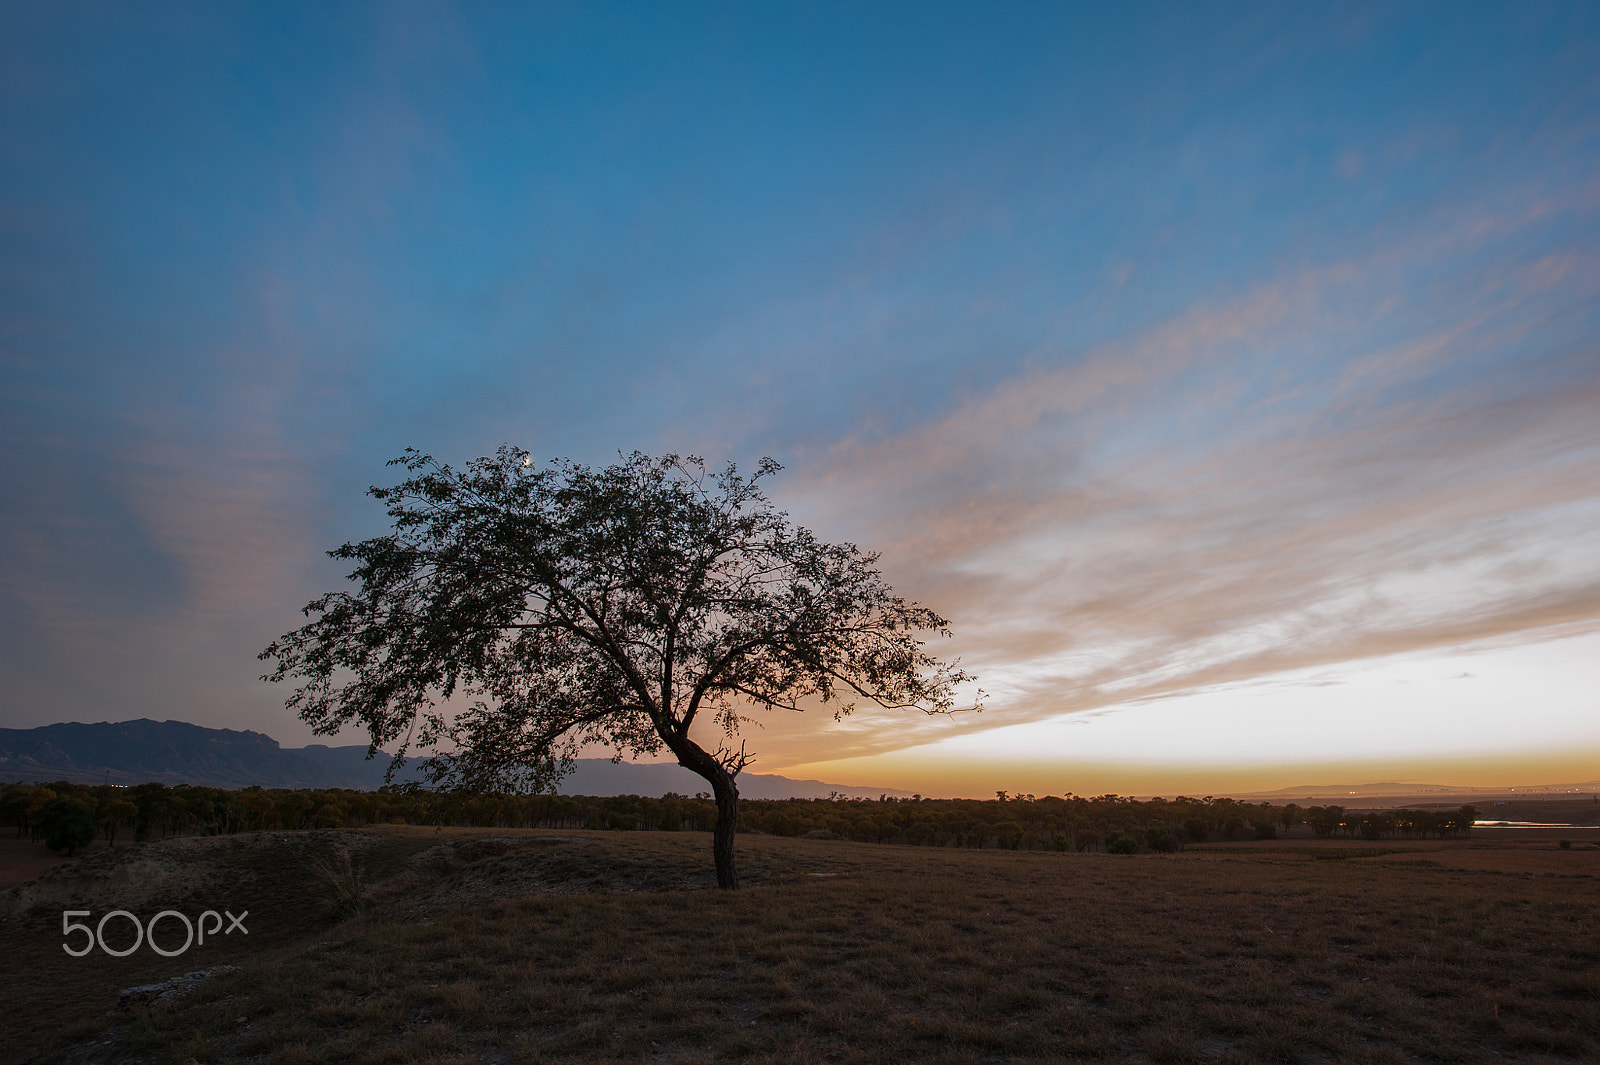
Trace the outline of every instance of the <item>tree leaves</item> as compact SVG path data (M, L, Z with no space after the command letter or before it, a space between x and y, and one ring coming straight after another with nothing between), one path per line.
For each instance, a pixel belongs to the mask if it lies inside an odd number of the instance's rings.
M437 783L478 790L527 790L549 786L581 745L599 742L633 757L669 749L698 772L710 760L731 781L745 757L720 741L713 756L689 737L696 719L708 715L731 740L744 709L790 709L817 700L847 714L860 701L937 713L953 709L953 687L970 678L926 653L918 633L950 634L944 617L893 594L876 569L877 556L851 544L827 545L772 506L760 484L782 467L765 457L747 478L732 464L713 474L698 457L631 455L601 470L564 460L538 465L527 452L509 446L458 471L412 449L392 462L410 475L397 485L370 490L394 522L391 534L338 547L331 557L354 563L351 591L330 593L307 605L308 624L276 641L260 656L277 664L264 680L300 682L288 703L322 734L359 722L378 746L397 741L440 749L429 765ZM467 710L449 712L464 697L472 701Z

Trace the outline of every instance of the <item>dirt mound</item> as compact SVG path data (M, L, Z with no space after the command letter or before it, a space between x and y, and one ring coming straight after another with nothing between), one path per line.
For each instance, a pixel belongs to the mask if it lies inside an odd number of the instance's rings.
M147 915L168 906L188 912L224 906L243 909L266 903L284 915L316 897L316 877L310 873L317 856L340 850L362 857L379 845L377 837L361 832L321 831L306 833L255 833L230 836L172 838L97 852L58 865L33 881L0 891L0 918L28 924L42 920L59 925L62 910L89 910L97 914L119 909Z
M215 882L219 873L205 847L197 847L194 840L173 840L101 852L58 865L33 881L0 892L0 915L19 918L45 911L57 913L64 909L87 909L101 912L113 909L148 910L153 903L166 903L202 893Z
M400 873L365 888L364 897L371 903L373 916L408 920L433 913L475 908L496 901L533 895L620 894L639 892L695 890L714 886L714 877L702 855L686 856L684 862L638 861L602 839L571 836L526 836L450 841L411 856Z

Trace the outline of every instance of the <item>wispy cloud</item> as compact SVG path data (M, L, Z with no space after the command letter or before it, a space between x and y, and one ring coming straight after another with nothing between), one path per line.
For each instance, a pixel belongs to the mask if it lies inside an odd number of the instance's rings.
M1600 257L1590 248L1557 246L1531 256L1509 245L1528 236L1524 219L1476 217L1468 237L1454 226L1203 306L1107 347L1010 380L939 418L887 439L850 441L804 472L789 497L798 513L881 547L894 579L955 620L958 652L981 676L996 714L829 735L830 756L887 751L950 733L1079 712L1295 669L1485 639L1533 640L1600 625L1600 418L1600 354L1591 341L1600 294ZM1446 246L1472 260L1419 279L1414 275Z
M1600 285L1596 17L1584 8L1478 12L1444 26L1427 10L1124 13L985 16L928 9L912 29L899 17L560 11L402 4L323 11L223 9L76 20L40 4L0 12L0 406L0 711L10 723L149 713L299 732L253 655L340 575L321 552L384 527L364 489L407 444L459 461L506 441L596 462L633 447L790 462L780 501L825 536L880 547L893 584L950 616L995 713L946 721L771 717L757 745L767 767L1076 711L1087 716L1209 684L1470 639L1526 640L1595 623Z

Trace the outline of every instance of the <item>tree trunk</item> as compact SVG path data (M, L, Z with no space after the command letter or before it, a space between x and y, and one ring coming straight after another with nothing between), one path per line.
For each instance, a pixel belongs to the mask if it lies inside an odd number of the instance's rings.
M734 856L734 845L737 828L739 796L733 778L724 773L725 785L719 786L718 781L712 780L713 792L717 801L718 815L714 833L714 843L713 850L719 888L732 890L738 887Z
M712 755L691 741L674 738L674 753L678 755L679 764L701 776L709 782L717 805L718 815L714 831L713 853L719 888L732 890L738 887L734 856L734 845L737 828L739 796L734 776Z

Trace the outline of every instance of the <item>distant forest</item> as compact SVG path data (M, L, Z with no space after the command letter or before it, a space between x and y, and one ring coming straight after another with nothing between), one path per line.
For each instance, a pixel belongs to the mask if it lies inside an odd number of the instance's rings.
M1471 805L1453 811L1399 810L1348 812L1342 807L1255 804L1213 797L1137 800L1111 794L1094 798L999 794L990 800L920 798L745 800L740 805L741 832L925 846L1131 853L1179 851L1186 842L1271 840L1303 823L1321 837L1406 838L1467 836L1477 813ZM7 785L0 789L0 825L13 826L19 837L45 838L40 814L61 809L63 801L81 804L107 842L259 831L352 828L381 824L636 831L711 831L716 819L716 805L706 797L668 794L662 798L477 795L389 787L378 791L226 789L155 783L126 787L80 785L62 781L47 785Z

